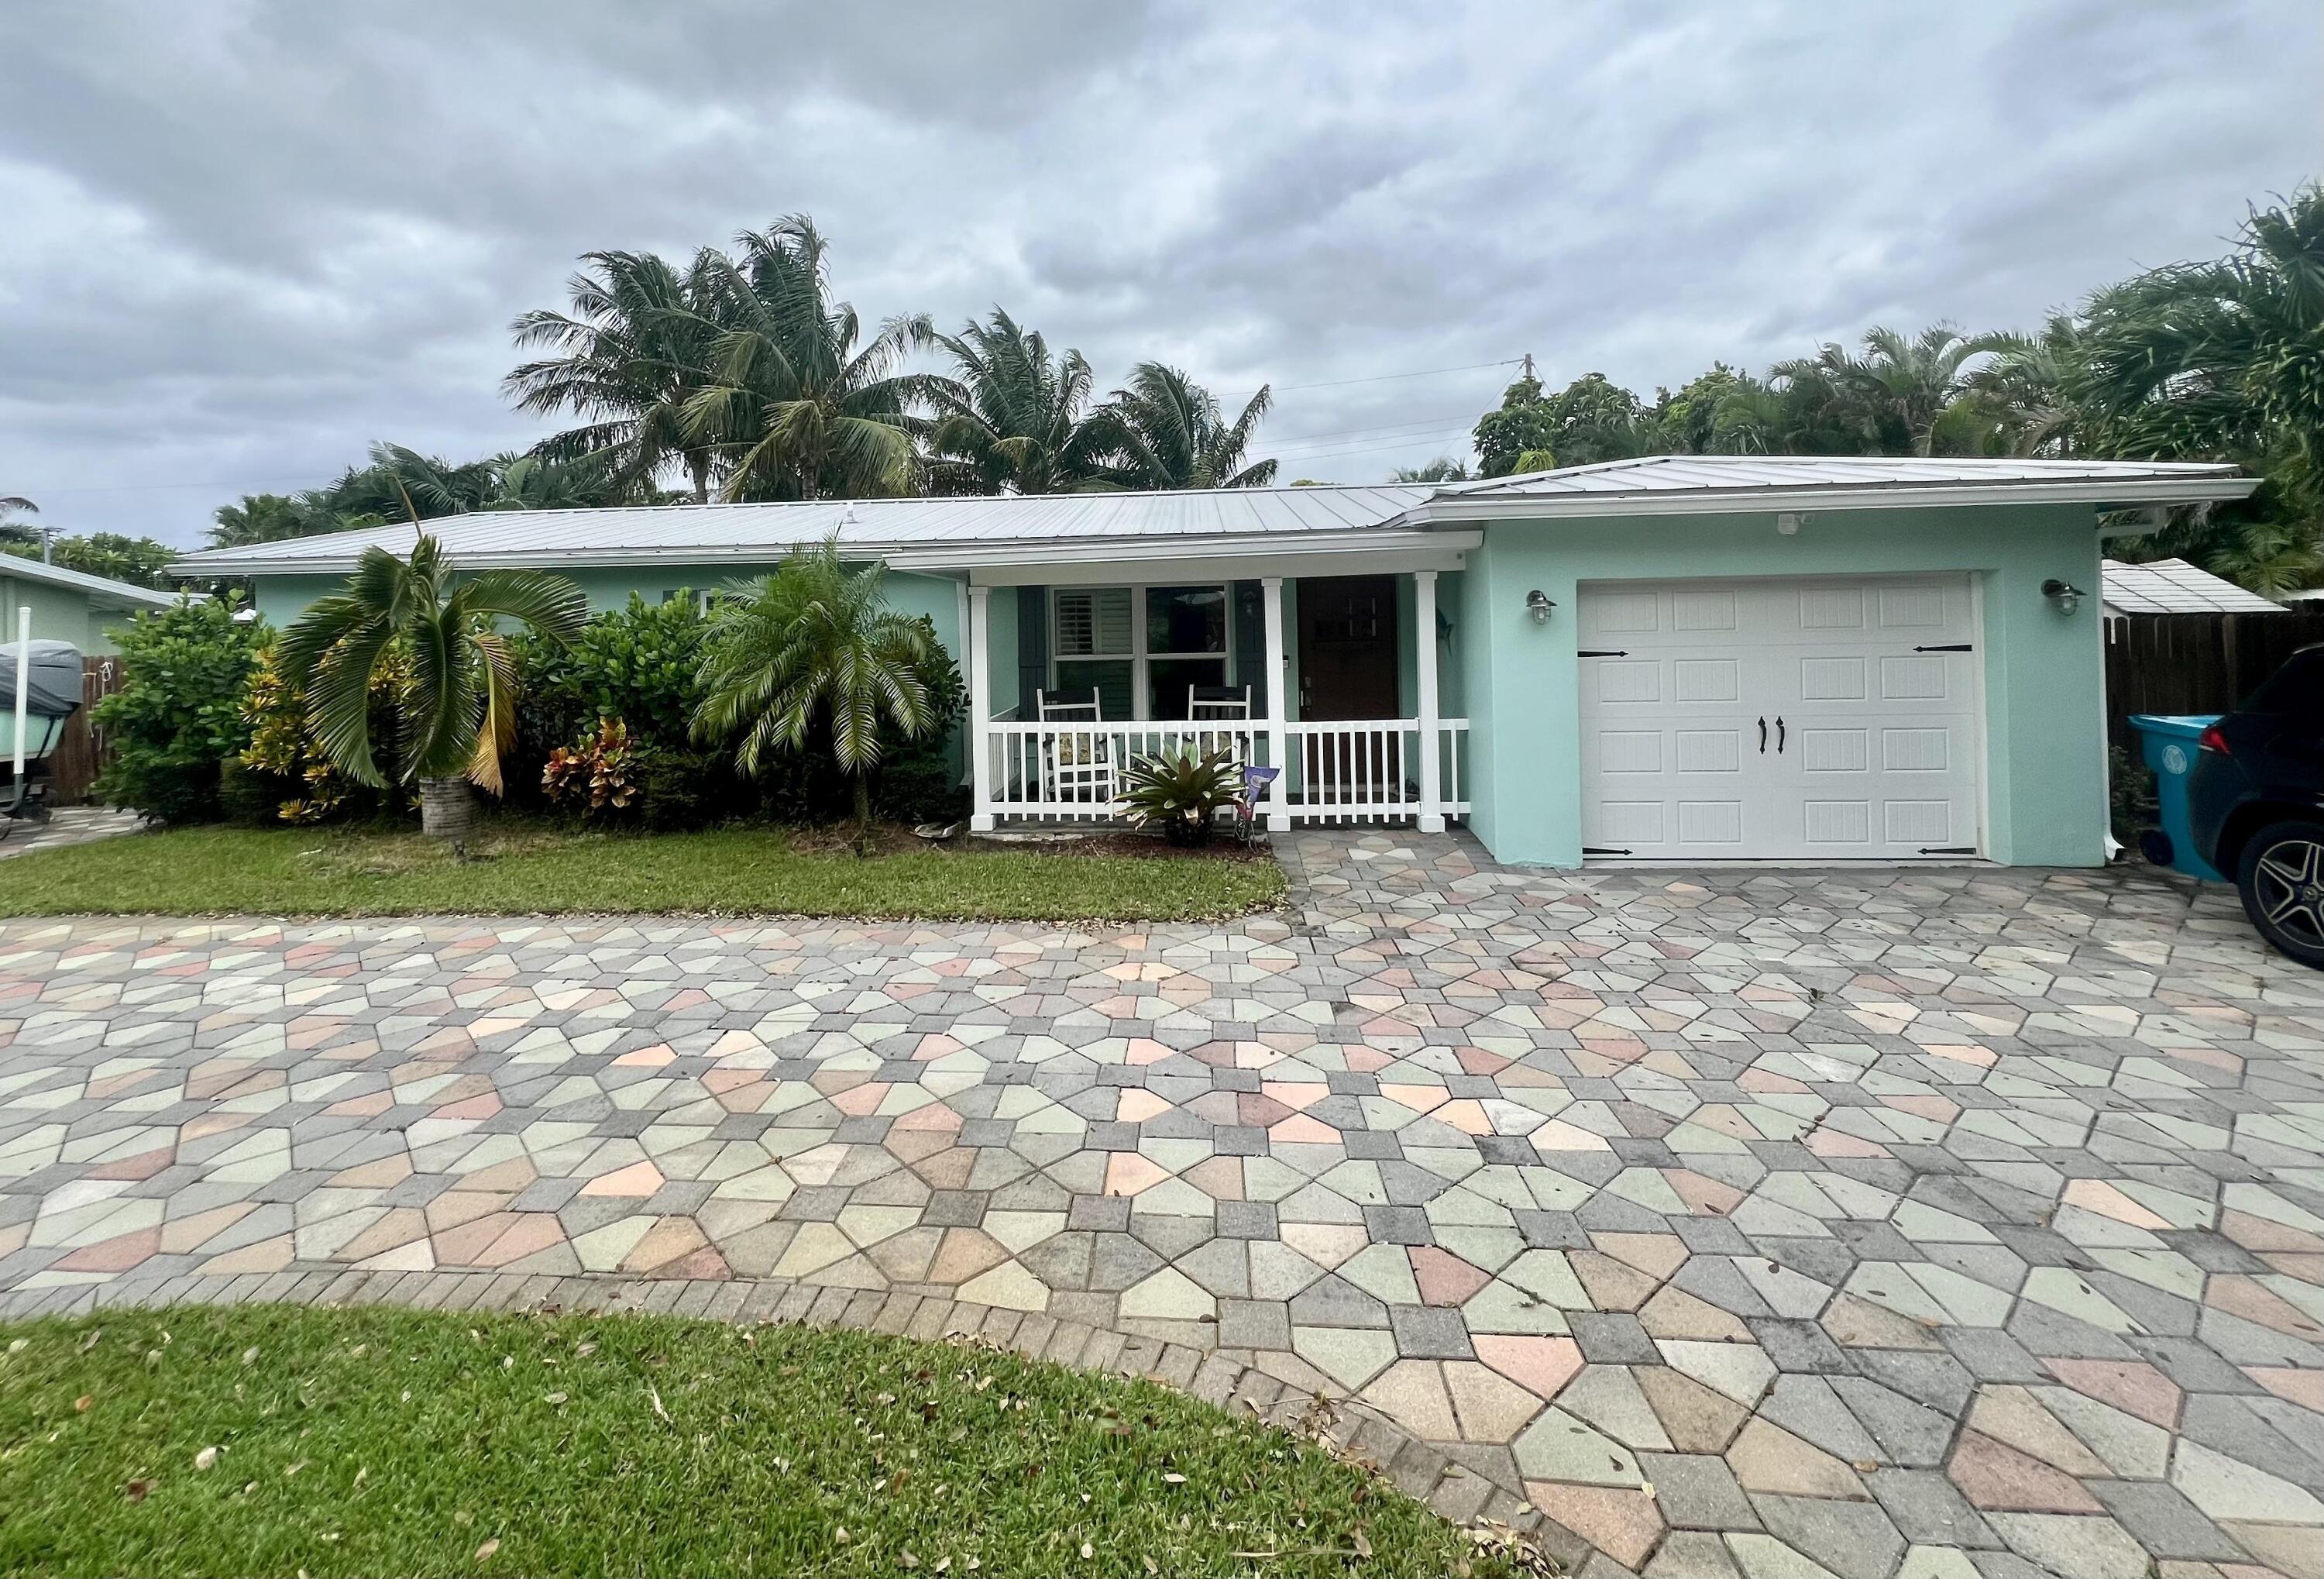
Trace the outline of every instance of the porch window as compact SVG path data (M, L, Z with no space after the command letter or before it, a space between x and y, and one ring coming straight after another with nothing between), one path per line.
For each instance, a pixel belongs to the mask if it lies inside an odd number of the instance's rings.
M1162 720L1187 719L1189 687L1215 687L1226 685L1229 645L1229 593L1224 586L1148 587L1145 594L1148 687L1147 717Z
M1221 583L1182 586L1053 588L1053 689L1060 695L1087 696L1093 689L1107 719L1178 720L1187 718L1189 687L1218 687L1229 683L1231 621L1229 588Z
M1136 693L1136 651L1131 588L1122 587L1056 589L1053 604L1055 628L1055 692L1077 697L1096 692L1102 716L1111 720L1133 717L1132 700Z

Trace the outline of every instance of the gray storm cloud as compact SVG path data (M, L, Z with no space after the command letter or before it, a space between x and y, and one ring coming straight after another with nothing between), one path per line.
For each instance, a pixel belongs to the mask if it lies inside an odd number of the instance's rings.
M788 212L808 211L835 243L839 289L870 318L925 309L949 326L999 302L1059 344L1081 346L1108 388L1140 356L1168 357L1222 391L1284 388L1262 445L1292 476L1360 481L1449 450L1507 379L1502 368L1371 383L1341 382L1535 355L1554 380L1596 369L1646 391L1721 360L1755 366L1879 322L2019 326L2135 267L2217 252L2250 200L2289 190L2324 164L2317 81L2324 13L2310 0L2226 5L2027 3L1903 8L1820 5L1148 6L1049 0L864 6L555 0L312 5L300 0L21 0L0 10L0 490L39 499L46 524L195 540L221 502L324 482L381 437L457 457L526 444L544 430L500 400L511 316L556 300L576 253L597 246L687 251Z

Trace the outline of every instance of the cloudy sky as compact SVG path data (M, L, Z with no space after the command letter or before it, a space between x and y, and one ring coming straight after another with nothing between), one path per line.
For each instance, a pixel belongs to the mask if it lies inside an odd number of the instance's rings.
M2137 267L2218 252L2247 204L2324 172L2324 8L2312 0L1955 0L1941 6L1798 3L1155 5L1083 0L789 5L742 0L11 0L0 9L0 493L32 494L50 525L197 540L213 509L239 494L320 484L383 437L456 458L527 443L546 430L501 399L513 314L558 301L576 253L596 247L688 251L790 211L809 212L835 242L837 288L870 319L924 309L949 326L997 302L1090 358L1108 388L1139 357L1174 360L1222 392L1277 387L1264 446L1292 476L1359 482L1451 451L1527 351L1555 382L1595 369L1648 392L1720 359L1755 367L1878 323L2016 326Z

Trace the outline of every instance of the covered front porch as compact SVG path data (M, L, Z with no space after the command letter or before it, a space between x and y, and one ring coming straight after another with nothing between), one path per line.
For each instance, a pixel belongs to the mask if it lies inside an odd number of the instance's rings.
M968 567L964 593L973 827L1115 819L1126 770L1141 758L1173 747L1230 751L1240 763L1279 768L1255 810L1270 830L1310 823L1406 823L1434 832L1468 814L1468 720L1460 707L1457 618L1462 544L1456 540L1389 549Z

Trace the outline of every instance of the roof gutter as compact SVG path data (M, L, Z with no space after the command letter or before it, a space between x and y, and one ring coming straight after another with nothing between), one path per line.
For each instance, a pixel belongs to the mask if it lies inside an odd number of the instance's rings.
M1795 511L1849 511L2024 503L2085 503L2109 510L2243 499L2256 488L2260 479L2245 476L2154 479L2134 484L2105 479L2016 484L1944 484L1758 488L1729 492L1688 490L1618 494L1586 493L1438 495L1406 512L1406 522L1428 522L1718 514L1755 514Z

